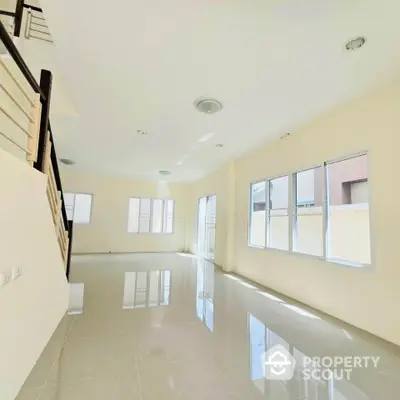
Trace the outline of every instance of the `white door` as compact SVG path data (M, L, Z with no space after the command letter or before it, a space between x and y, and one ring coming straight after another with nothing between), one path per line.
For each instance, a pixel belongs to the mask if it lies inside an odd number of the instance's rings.
M215 254L215 241L216 219L216 195L200 198L199 202L198 213L198 250L197 252L199 256L210 260L214 260Z
M208 198L204 197L199 199L198 210L198 233L197 254L201 257L205 257L206 255L206 209L207 199Z

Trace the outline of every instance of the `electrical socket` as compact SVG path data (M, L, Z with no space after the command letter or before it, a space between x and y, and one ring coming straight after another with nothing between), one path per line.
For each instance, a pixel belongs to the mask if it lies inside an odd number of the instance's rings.
M22 274L22 268L18 267L14 267L12 271L12 273L11 280L15 280L21 276Z
M3 286L10 282L12 279L12 270L8 269L10 270L7 270L0 272L0 286Z

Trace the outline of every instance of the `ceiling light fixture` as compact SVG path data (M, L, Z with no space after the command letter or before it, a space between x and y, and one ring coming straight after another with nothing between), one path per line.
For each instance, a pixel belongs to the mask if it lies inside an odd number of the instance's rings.
M63 164L68 166L75 165L76 163L76 162L70 159L65 158L62 158L58 160Z
M200 98L195 100L194 105L198 111L204 113L209 114L213 114L218 112L222 110L223 106L222 107L222 103L215 99L211 98Z
M365 43L366 42L366 38L362 36L361 36L348 40L345 44L345 50L348 51L353 51L357 50L362 47Z
M198 141L200 143L205 142L209 140L214 136L214 132L212 132L207 134L206 134L201 137Z
M166 176L171 174L171 172L167 170L160 170L158 171L160 175Z
M224 147L224 145L220 143L218 144L216 144L217 149L218 148L220 148Z

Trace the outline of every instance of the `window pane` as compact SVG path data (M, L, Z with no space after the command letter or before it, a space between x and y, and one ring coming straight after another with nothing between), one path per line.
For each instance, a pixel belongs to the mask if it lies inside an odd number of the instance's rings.
M250 221L249 244L255 246L265 247L266 219L266 182L262 181L251 185L250 217Z
M91 212L92 195L84 194L75 194L75 200L73 218L74 216L74 222L80 224L90 224Z
M142 233L149 233L150 231L150 222L151 204L151 200L142 198L141 200L140 198L140 205L139 226L139 232Z
M288 204L288 176L285 176L269 181L269 203L270 209L268 233L268 247L285 250L289 250L289 227Z
M139 213L140 199L138 198L130 198L129 201L129 205L128 226L128 232L133 233L138 233L139 231Z
M73 212L75 199L75 195L72 193L65 193L63 194L64 198L64 203L67 215L67 219L69 220L73 220Z
M152 232L155 233L161 233L162 231L162 225L163 219L162 221L163 211L163 200L158 199L154 199L153 201L152 218Z
M148 306L151 307L155 307L159 305L159 298L160 292L159 281L160 271L156 270L158 271L150 271L149 274L149 293Z
M322 166L304 171L298 173L294 175L296 186L296 191L294 200L295 208L295 222L294 220L295 231L293 247L295 251L307 254L323 256L323 217L324 175Z
M327 251L330 259L344 260L368 264L371 262L370 251L370 238L369 215L367 154L334 163L327 164L327 170L329 194L328 199L328 222L329 230Z
M174 208L174 201L172 200L164 200L164 227L163 229L164 233L171 233L173 232L173 228Z

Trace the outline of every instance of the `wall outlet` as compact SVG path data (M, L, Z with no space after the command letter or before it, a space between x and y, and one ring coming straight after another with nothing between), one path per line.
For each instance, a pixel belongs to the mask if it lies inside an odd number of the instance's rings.
M12 271L12 275L11 279L14 280L15 280L21 276L22 274L22 268L18 267L14 267Z
M0 273L0 287L6 284L7 282L5 273L1 272Z
M12 279L12 270L5 270L0 272L0 287L5 285L11 281Z

